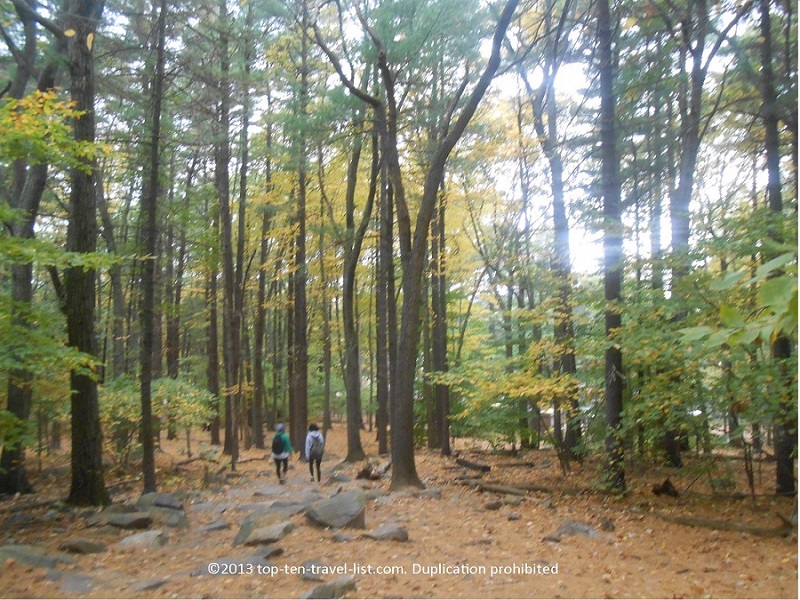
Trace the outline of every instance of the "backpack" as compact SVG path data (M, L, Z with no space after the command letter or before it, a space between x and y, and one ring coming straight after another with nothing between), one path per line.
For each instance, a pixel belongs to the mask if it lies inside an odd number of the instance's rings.
M324 450L324 444L322 438L318 436L313 436L309 452L309 460L321 460Z
M273 437L272 444L272 453L277 456L283 453L285 445L282 434L277 434Z

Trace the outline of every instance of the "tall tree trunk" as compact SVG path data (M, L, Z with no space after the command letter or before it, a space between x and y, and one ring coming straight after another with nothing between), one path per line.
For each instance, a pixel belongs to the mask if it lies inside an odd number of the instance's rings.
M625 490L624 447L620 430L623 405L623 369L621 347L610 338L621 326L621 291L623 262L622 247L621 192L618 155L616 145L616 130L612 28L609 0L597 0L597 25L598 59L600 74L600 137L602 161L601 170L601 181L605 227L604 236L604 279L605 299L608 306L605 315L605 334L609 337L605 360L606 446L608 464L607 475L608 484L616 490Z
M780 141L778 129L777 96L772 63L772 39L770 15L770 0L759 0L761 16L760 22L762 115L765 131L766 158L768 179L767 184L767 199L770 212L774 215L779 215L783 212L780 166ZM797 438L797 420L792 415L792 404L797 402L792 393L792 381L796 374L796 363L791 365L792 341L786 334L780 333L772 343L771 352L773 359L779 362L782 373L782 399L779 403L776 419L775 453L776 457L776 494L790 496L795 494L794 459L796 454ZM771 232L771 237L780 243L782 237L776 232Z
M447 353L448 347L447 324L447 307L445 214L446 202L444 186L442 185L435 214L432 223L431 237L432 241L431 248L432 262L431 285L432 356L432 370L438 373L444 373L448 371ZM438 429L436 436L436 445L444 456L450 456L449 415L450 409L449 386L437 382L434 387L436 422Z
M254 356L253 360L254 386L254 406L261 407L253 409L262 411L261 421L263 426L263 409L267 406L267 400L264 377L264 352L266 332L267 311L266 307L267 273L266 264L270 253L269 234L271 227L271 207L262 207L262 220L257 293L254 326ZM265 178L267 190L271 189L272 183L271 160L267 159ZM264 448L264 439L263 431L255 436L254 443L257 448ZM268 157L271 148L272 128L268 126L266 136ZM274 429L274 416L267 411L268 428Z
M362 135L357 133L348 166L346 197L346 228L345 255L342 292L342 314L345 350L344 355L347 425L347 461L352 462L363 460L365 456L360 439L361 423L359 419L361 399L361 378L359 333L356 318L355 280L358 257L355 253L355 223L354 218L356 185L362 147ZM355 120L360 125L360 116L356 116Z
M234 311L236 315L236 325L239 329L239 337L244 338L247 334L244 321L245 313L244 305L245 293L245 265L246 216L249 162L249 130L251 110L251 101L250 82L254 51L251 33L254 19L252 2L246 6L245 33L242 40L244 69L242 103L242 127L240 135L241 160L240 165L237 249L234 297ZM261 406L253 404L251 425L259 448L264 446ZM239 385L236 396L237 403L243 402L243 388ZM239 350L241 358L250 356L249 352L245 352L243 344ZM243 381L244 372L239 374L239 380ZM251 446L248 438L246 446Z
M102 461L102 442L96 380L86 369L72 370L70 378L72 441L71 469L72 473L68 503L75 505L107 505L110 500L104 481ZM68 43L71 98L82 115L73 122L75 141L93 143L95 138L93 41L97 24L103 11L104 0L71 0L65 19L65 30L75 31ZM97 357L94 319L95 303L95 269L72 266L65 273L65 290L68 345L92 357ZM70 217L67 234L67 250L78 253L93 253L97 243L96 198L93 173L95 166L92 161L71 172Z
M375 302L376 324L376 395L377 404L376 423L378 447L379 454L387 454L389 449L388 442L390 379L391 353L389 349L389 302L391 297L389 291L389 281L391 276L392 252L392 213L385 174L385 162L382 169L378 216L378 246L376 254L376 291Z
M229 52L230 20L228 13L226 0L220 0L218 5L220 22L219 35L220 69L218 120L217 124L215 156L215 180L220 209L222 270L223 280L223 339L225 378L226 388L225 395L225 429L224 452L231 455L231 467L234 471L238 458L238 429L236 421L241 352L240 335L240 318L237 312L236 275L234 264L229 168L230 152L230 121L231 83L229 78L230 60Z
M143 493L156 492L156 486L151 387L153 378L154 329L155 311L155 285L157 225L157 207L160 190L161 110L164 83L166 0L160 0L157 29L158 33L155 70L151 87L150 138L148 152L148 169L142 196L142 221L141 232L142 254L146 257L142 266L142 299L140 309L141 337L140 360L140 384L142 417L141 422L141 441L143 449L142 469L143 473Z

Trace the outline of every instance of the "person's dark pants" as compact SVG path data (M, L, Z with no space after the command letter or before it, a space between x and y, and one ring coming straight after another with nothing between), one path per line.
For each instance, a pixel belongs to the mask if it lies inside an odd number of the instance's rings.
M283 459L274 459L274 460L276 466L276 470L279 480L285 478L286 474L288 470L288 457ZM281 473L281 464L283 467L283 476Z
M321 458L317 459L309 459L309 468L312 479L315 477L314 468L316 465L316 480L319 482L321 479L321 474L320 470Z

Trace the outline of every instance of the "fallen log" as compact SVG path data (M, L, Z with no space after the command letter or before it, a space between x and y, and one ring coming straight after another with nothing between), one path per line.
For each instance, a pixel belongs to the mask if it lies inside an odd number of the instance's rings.
M741 523L711 519L691 517L676 515L670 515L654 511L651 514L660 519L667 522L688 526L715 530L741 532L764 537L787 537L792 531L792 527L783 526L774 528L764 527Z
M473 462L465 459L458 458L456 461L457 464L469 469L476 470L482 472L488 472L491 470L491 466Z

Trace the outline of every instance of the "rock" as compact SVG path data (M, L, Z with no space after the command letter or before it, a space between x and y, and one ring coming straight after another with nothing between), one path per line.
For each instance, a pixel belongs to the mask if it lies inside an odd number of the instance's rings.
M63 593L70 596L80 596L88 594L98 583L96 579L86 575L70 573L66 573L60 580L59 590Z
M157 589L163 586L169 580L168 576L167 578L153 578L140 581L133 583L130 587L131 590L135 592L144 592Z
M276 485L271 485L259 489L253 492L254 497L266 496L267 497L272 496L276 496L281 494L285 491L284 487Z
M560 536L556 534L550 534L542 538L542 541L548 541L558 543L560 543L562 540Z
M231 526L229 523L221 519L217 519L208 524L205 525L198 528L198 531L205 533L208 533L222 530L227 529Z
M266 528L277 524L286 521L290 515L277 513L271 514L254 514L250 515L243 520L239 530L233 542L234 546L244 544L255 530L262 528Z
M178 498L171 494L165 493L147 493L140 496L136 503L136 507L142 511L146 511L154 506L176 510L184 511L184 507L182 502Z
M382 496L375 501L375 507L389 506L394 503L394 499L390 496Z
M289 533L295 529L295 524L289 520L281 523L265 527L254 529L243 543L248 546L270 544L279 541Z
M178 498L171 494L163 493L148 493L143 495L136 501L136 507L139 511L149 513L153 521L160 525L178 528L188 528L189 524L182 502Z
M121 547L136 547L154 549L162 547L167 543L168 539L165 533L161 530L153 530L131 535L124 538L117 543Z
M521 517L518 513L514 512L510 512L507 518L510 521L516 521L521 519Z
M321 561L314 559L305 561L302 565L300 578L306 581L323 581L321 574L321 567L326 566Z
M107 550L107 546L103 543L80 538L73 539L63 543L59 546L59 550L77 554L90 554L104 552Z
M351 575L347 575L333 581L316 586L301 596L302 599L325 599L342 598L347 592L356 590L356 583L355 578Z
M331 537L332 541L336 543L345 543L353 540L356 538L352 535L344 532L338 532Z
M337 472L329 476L324 486L332 485L338 483L347 483L352 482L352 478L351 478L346 475L342 473Z
M585 535L591 537L599 537L601 534L594 528L589 525L575 521L567 521L560 525L556 533L561 536Z
M498 510L503 506L503 502L500 500L492 500L490 501L489 501L484 504L484 508L488 510Z
M282 555L284 551L282 548L275 546L262 546L256 554L258 556L264 559Z
M406 542L410 539L407 531L404 527L397 525L389 524L380 526L377 528L362 535L375 540Z
M415 494L416 497L421 498L429 498L437 500L440 500L442 496L442 491L438 488L429 488Z
M602 516L599 520L600 522L600 526L602 530L607 532L611 532L615 531L615 527L612 520Z
M346 527L362 529L365 527L365 518L366 498L364 492L360 490L351 490L334 496L327 500L323 500L308 507L305 514L313 523L326 527L339 528Z
M145 529L150 526L152 522L152 518L149 512L132 512L130 513L112 513L107 519L107 524L124 529Z
M12 544L0 546L0 564L9 559L12 559L25 564L38 567L49 568L56 568L59 563L72 564L75 562L70 556L62 553L49 554L45 548L33 545Z
M189 528L189 522L184 511L155 506L149 511L154 524L176 528L185 529Z

